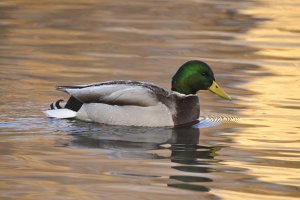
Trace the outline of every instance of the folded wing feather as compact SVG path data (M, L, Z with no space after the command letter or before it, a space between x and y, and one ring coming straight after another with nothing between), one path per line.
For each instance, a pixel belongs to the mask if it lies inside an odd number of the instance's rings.
M75 87L69 86L61 86L57 87L58 90L63 91L74 97L84 103L103 103L113 105L124 105L149 106L157 105L158 101L157 97L152 90L146 87L139 85L113 84L109 85L110 84L100 85L84 86Z

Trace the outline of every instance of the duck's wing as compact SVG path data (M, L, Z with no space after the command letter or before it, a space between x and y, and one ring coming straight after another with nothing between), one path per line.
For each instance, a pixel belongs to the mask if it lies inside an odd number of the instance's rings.
M161 88L157 86L147 83L142 82L124 81L109 81L111 82L106 82L80 86L58 86L57 90L63 91L67 93L83 103L103 103L113 105L125 105L148 106L152 106L157 104L161 98L161 96L165 96L168 95L168 92Z

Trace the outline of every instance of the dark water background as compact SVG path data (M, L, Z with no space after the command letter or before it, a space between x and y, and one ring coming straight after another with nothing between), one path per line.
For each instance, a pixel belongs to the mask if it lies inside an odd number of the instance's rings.
M213 1L198 0L174 1L145 1L93 0L61 1L5 0L0 3L0 199L84 199L185 199L283 199L288 200L299 199L300 193L300 42L300 2L291 0L283 1L256 0L236 1L219 0ZM214 69L218 83L233 97L233 101L225 101L206 91L200 92L201 104L201 114L206 119L196 127L176 129L112 126L74 121L46 119L41 111L48 108L49 103L65 95L53 89L57 85L73 85L120 79L148 81L170 89L170 78L181 64L190 59L200 59L210 64Z

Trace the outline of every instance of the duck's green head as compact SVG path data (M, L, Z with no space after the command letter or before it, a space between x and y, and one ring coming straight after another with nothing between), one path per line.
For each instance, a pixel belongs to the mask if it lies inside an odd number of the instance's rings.
M209 90L219 96L225 99L231 99L230 96L225 93L217 84L214 77L214 74L210 67L205 63L201 61L196 60L192 60L187 62L182 65L173 77L172 80L172 91L175 91L184 94L188 95L189 94L196 94L197 91L202 90Z

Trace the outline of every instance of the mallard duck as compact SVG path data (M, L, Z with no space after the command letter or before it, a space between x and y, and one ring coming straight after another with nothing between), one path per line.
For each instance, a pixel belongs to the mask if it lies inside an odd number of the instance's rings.
M55 118L75 118L81 120L116 125L139 126L150 126L154 127L167 126L177 126L197 122L200 112L198 96L195 94L200 90L208 90L225 99L230 99L230 96L225 93L218 85L215 80L213 72L207 63L197 60L193 60L185 63L180 67L172 79L172 87L170 92L160 87L150 83L134 81L126 81L120 80L77 86L58 86L57 90L65 92L70 95L69 101L63 105L63 100L59 100L52 104L50 109L44 112L48 117Z

